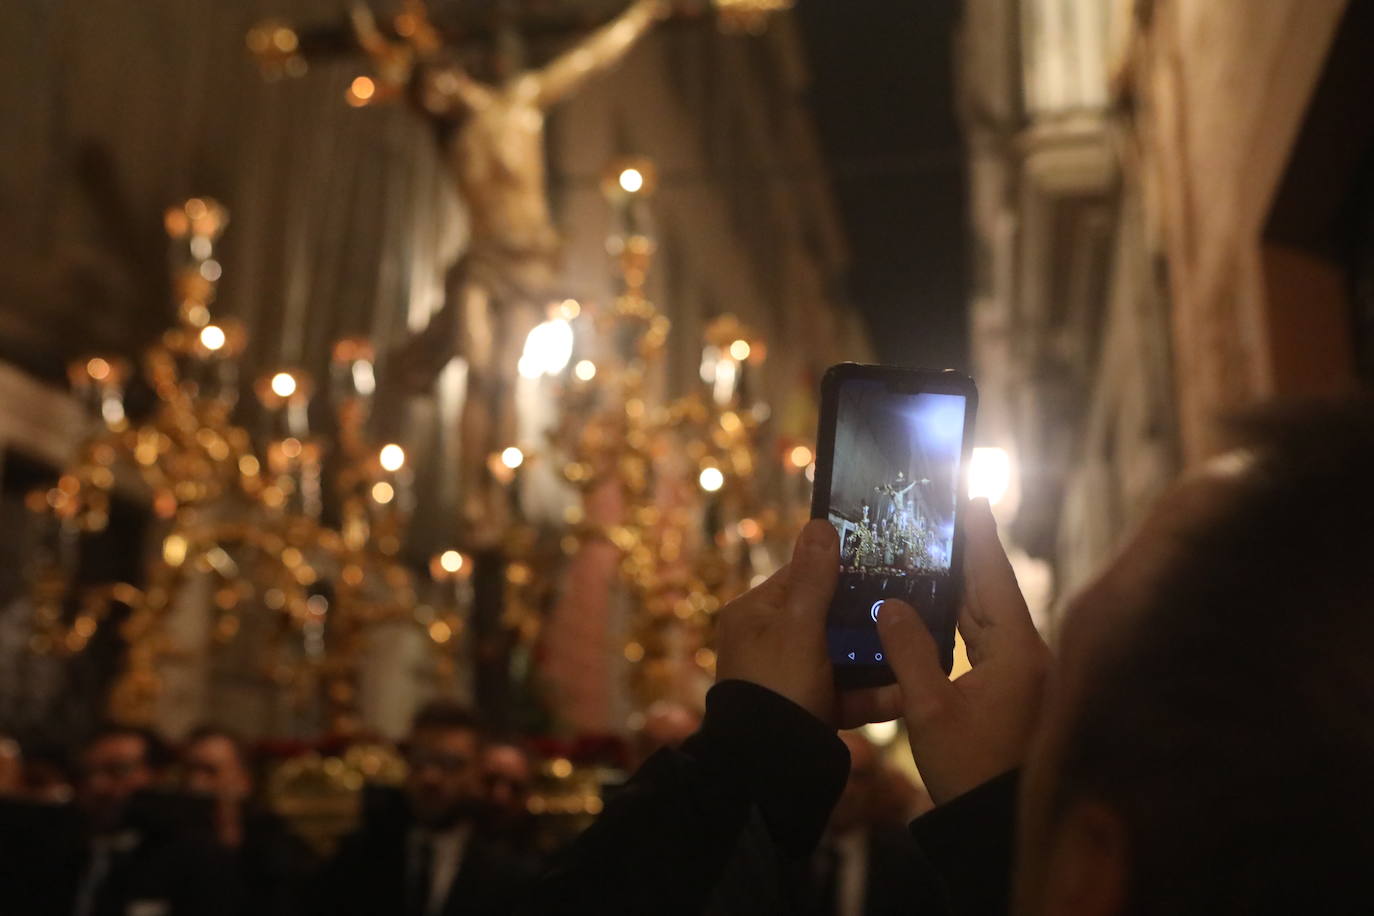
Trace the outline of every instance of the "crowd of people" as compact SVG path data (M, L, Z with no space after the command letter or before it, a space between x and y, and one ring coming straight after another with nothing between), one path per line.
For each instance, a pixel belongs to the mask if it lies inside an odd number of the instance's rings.
M71 779L53 777L52 754L43 752L26 761L18 742L0 737L0 913L78 916L181 914L425 914L512 912L540 869L527 802L533 775L531 756L520 742L487 738L475 717L457 704L438 700L420 709L406 742L407 777L403 787L369 786L363 790L358 827L330 856L321 857L263 803L251 750L231 732L211 726L196 728L175 750L151 730L113 725L98 730L79 750Z
M790 564L721 611L717 678L699 722L679 714L659 716L639 770L611 793L597 822L546 863L530 855L524 799L530 768L518 747L487 741L468 712L442 702L422 709L406 744L410 768L403 790L366 792L359 827L326 863L314 863L279 821L250 804L254 789L242 746L228 733L208 728L195 732L180 751L180 794L154 791L170 761L152 735L125 728L105 729L85 744L73 802L8 800L0 840L0 900L6 913L121 914L235 913L635 913L1016 914L1034 915L1362 913L1374 908L1374 803L1364 785L1374 765L1374 533L1374 404L1356 402L1268 414L1238 426L1235 448L1183 478L1099 579L1070 602L1053 655L1032 624L986 502L972 501L966 518L961 626L973 669L952 682L942 671L934 641L911 606L885 603L877 623L897 684L868 690L836 692L823 632L839 569L837 532L823 519L805 526ZM929 798L904 791L852 726L901 717ZM29 792L15 746L0 741L0 791Z
M253 751L232 732L207 725L194 729L175 749L148 728L103 727L82 746L70 780L48 750L26 759L18 742L0 737L0 899L6 914L263 914L269 916L396 913L405 916L513 913L522 909L549 853L549 831L541 831L528 805L536 762L525 742L487 737L471 712L457 704L437 700L420 709L404 742L408 778L402 787L368 785L363 789L358 827L329 856L320 856L262 801ZM907 899L898 891L910 882L895 840L907 819L930 805L919 785L882 761L871 742L855 731L843 736L856 761L818 856L791 868L776 862L744 871L720 912L737 912L744 901L774 912L793 881L804 887L829 888L834 900ZM631 751L642 762L660 749L677 747L700 727L700 715L680 702L658 702L648 709ZM862 913L843 907L812 912Z

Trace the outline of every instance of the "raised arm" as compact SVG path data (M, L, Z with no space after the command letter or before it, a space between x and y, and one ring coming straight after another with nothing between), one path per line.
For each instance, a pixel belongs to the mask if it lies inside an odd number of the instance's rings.
M471 78L458 64L442 61L443 41L431 23L424 0L404 0L402 15L408 19L410 36L406 42L393 41L382 33L369 6L359 0L350 6L349 15L351 27L359 47L371 58L382 84L372 102L399 95L414 76L419 82L418 104L426 114L442 118L459 116L484 106L490 98L490 89Z
M348 15L350 24L357 44L372 61L382 81L403 86L409 78L413 63L413 52L405 43L391 41L382 32L371 9L366 2L359 1L350 4Z
M850 754L835 734L833 673L825 654L824 620L839 573L837 533L827 521L813 521L803 530L790 565L721 609L718 636L718 682L708 693L702 727L677 750L662 750L650 758L621 792L609 800L601 817L557 860L536 889L531 912L540 916L582 912L693 914L704 912L755 809L769 842L789 864L800 864L813 851L847 779Z
M626 10L609 23L599 28L577 44L528 77L535 81L536 104L546 109L576 91L590 78L615 66L657 21L667 16L670 6L667 0L635 0Z

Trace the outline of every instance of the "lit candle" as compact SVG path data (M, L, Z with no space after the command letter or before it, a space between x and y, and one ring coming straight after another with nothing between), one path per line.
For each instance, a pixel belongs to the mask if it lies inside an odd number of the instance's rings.
M68 373L73 393L93 412L99 415L111 430L122 430L126 424L124 405L124 383L128 373L128 364L120 358L97 356L75 360L68 366Z

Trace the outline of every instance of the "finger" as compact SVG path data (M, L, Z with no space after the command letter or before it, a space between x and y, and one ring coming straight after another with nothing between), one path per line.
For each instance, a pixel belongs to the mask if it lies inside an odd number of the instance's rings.
M985 633L999 629L1015 631L1032 625L1012 567L999 539L995 520L987 499L980 498L969 501L965 529L964 574L965 596L960 623L964 637L972 648L984 638Z
M903 701L900 687L894 684L876 688L838 692L836 703L836 726L841 729L855 728L868 723L889 721L900 717L903 713Z
M913 728L940 715L959 701L958 691L951 683L942 668L937 647L924 623L911 606L901 601L889 600L882 605L878 621L878 630L888 664L896 676L903 700L903 714Z
M774 607L780 607L786 598L791 564L787 563L778 568L764 581L748 590L745 594L756 600L763 602Z
M794 549L784 607L794 620L821 623L831 602L839 574L838 537L833 525L823 519L813 519L804 526Z

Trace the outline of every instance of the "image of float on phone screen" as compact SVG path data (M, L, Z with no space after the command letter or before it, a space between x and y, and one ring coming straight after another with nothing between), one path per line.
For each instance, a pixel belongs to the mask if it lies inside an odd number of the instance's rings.
M841 385L838 395L828 518L840 534L841 576L830 621L831 627L851 631L872 627L883 600L902 598L923 612L935 611L937 591L950 574L966 399L962 395L894 391L882 381L854 379ZM851 646L844 639L831 646L837 661L875 661L871 658L849 658Z

